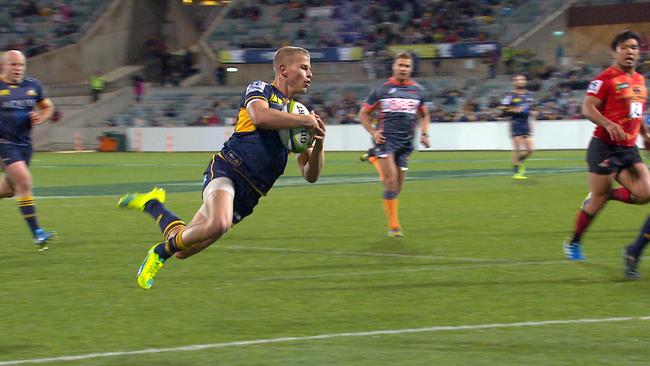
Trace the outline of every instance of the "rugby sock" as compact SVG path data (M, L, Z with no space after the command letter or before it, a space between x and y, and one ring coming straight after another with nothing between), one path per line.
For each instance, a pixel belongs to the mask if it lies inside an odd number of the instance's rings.
M161 231L163 234L163 238L166 240L171 230L179 226L185 226L185 223L177 216L172 212L167 209L160 201L156 200L151 200L144 205L144 211L151 215L159 226Z
M614 189L612 190L609 198L610 200L614 200L629 204L634 203L633 197L631 193L628 189L624 187L619 187L621 188Z
M627 247L627 254L632 255L636 257L640 257L650 238L650 216L648 216L635 242L631 245Z
M163 243L165 245L160 245L156 246L154 250L161 258L165 260L172 256L175 253L182 250L187 248L187 247L182 238L182 234L185 232L182 230L174 236L168 239Z
M380 181L383 181L384 179L383 172L378 158L374 156L370 156L368 159L369 162L374 166L377 171L378 172Z
M32 233L35 235L35 231L40 228L39 227L36 216L36 212L34 204L33 197L29 196L24 197L17 197L16 200L18 206L20 210Z
M515 174L519 172L519 166L518 164L514 164L513 167L513 173Z
M574 234L571 243L579 243L582 235L586 230L594 218L594 216L588 214L581 210L577 214Z
M398 208L397 191L384 191L384 198L383 202L385 214L387 218L388 222L389 229L397 229L401 228L398 216Z

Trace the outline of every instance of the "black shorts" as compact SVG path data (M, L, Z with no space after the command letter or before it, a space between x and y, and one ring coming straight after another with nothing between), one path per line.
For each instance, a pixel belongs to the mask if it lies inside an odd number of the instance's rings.
M607 175L616 174L623 170L643 161L636 146L631 147L617 146L607 144L598 139L593 137L589 145L587 153L587 161L590 173L601 175Z
M235 195L233 205L233 225L236 224L252 213L254 208L258 203L261 196L246 180L246 179L233 168L231 164L220 158L215 155L208 165L205 171L204 176L202 192L210 181L219 177L228 177L233 183L235 191Z
M30 164L32 156L32 150L31 146L21 146L5 143L0 143L0 159L2 160L2 164L0 166L7 166L13 163L20 161L24 161L28 165Z
M375 152L376 156L380 158L386 158L389 154L394 156L395 161L397 165L402 170L408 170L408 160L410 155L413 151L412 143L408 142L407 143L393 139L387 137L384 143L375 145Z
M522 136L527 137L532 135L531 133L530 126L528 122L524 123L518 122L513 122L511 125L511 136L514 137Z

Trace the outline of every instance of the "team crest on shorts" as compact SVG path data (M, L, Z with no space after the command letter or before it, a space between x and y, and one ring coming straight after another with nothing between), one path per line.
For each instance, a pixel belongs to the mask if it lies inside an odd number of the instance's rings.
M597 165L603 168L607 168L610 167L610 159L606 159L604 160L600 163Z

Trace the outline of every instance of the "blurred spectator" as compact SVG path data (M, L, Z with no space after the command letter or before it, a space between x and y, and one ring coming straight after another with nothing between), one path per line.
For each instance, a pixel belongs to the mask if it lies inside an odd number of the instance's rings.
M89 85L91 90L92 100L93 103L98 101L100 99L100 95L105 87L105 81L104 77L95 72L89 79Z
M173 105L169 104L163 109L163 115L166 117L175 117L177 116L177 112L175 107Z
M215 69L215 80L220 86L226 85L226 70L224 66L222 65L218 65L220 66Z
M139 75L137 75L137 74L133 76L133 80L134 92L135 100L137 103L141 102L142 97L144 93L144 82L143 78Z

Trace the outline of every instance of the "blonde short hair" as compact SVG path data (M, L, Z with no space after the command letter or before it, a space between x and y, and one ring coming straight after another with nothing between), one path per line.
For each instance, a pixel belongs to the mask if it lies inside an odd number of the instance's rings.
M277 72L280 65L286 62L287 58L293 57L299 54L303 54L310 58L309 50L308 52L305 48L290 46L286 46L277 50L274 56L273 61L273 69Z

